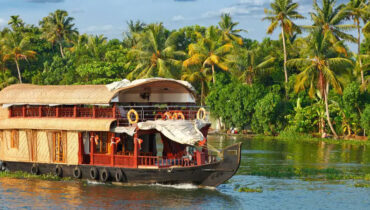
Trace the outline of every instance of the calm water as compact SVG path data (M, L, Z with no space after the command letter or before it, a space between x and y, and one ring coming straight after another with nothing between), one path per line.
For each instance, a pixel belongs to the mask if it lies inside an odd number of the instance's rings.
M370 188L353 187L356 182L367 183L363 181L340 180L330 181L308 181L304 178L292 177L266 177L279 171L294 170L335 168L347 174L370 174L370 153L365 146L335 145L320 143L293 143L244 139L240 138L213 136L210 139L211 144L218 148L241 141L243 142L242 163L238 173L228 182L215 189L199 189L192 185L169 186L158 185L128 186L118 186L87 182L62 182L0 178L0 209L7 208L33 208L37 209L50 208L55 209L70 208L110 208L115 209L122 208L141 209L150 208L215 209L332 209L370 209ZM264 192L256 193L237 192L238 187L261 188ZM258 173L262 176L247 175Z

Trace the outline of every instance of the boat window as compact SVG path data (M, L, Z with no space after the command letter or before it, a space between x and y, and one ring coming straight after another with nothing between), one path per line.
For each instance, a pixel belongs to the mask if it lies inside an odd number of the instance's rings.
M62 132L53 132L52 138L53 148L53 161L56 162L65 162L66 150L66 133Z
M19 134L18 130L12 130L11 133L11 148L15 148L18 149L19 145Z
M110 141L111 133L105 132L96 132L95 134L96 152L99 153L108 153L108 148Z

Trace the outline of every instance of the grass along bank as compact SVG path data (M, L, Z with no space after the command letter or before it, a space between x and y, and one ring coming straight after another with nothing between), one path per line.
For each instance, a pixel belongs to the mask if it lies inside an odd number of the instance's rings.
M73 179L69 177L61 177L63 178L50 174L46 174L36 175L25 172L19 171L12 172L6 171L0 171L0 178L8 178L27 179L35 179L53 181L69 181Z

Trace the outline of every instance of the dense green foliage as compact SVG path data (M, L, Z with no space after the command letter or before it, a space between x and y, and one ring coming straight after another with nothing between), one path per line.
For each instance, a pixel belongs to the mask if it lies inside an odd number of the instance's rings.
M19 16L11 16L8 27L0 30L0 89L15 83L29 83L51 85L94 84L105 84L127 78L131 80L156 76L187 80L193 84L199 94L198 103L209 105L213 117L218 120L222 128L236 127L240 129L250 129L255 133L275 135L282 133L312 133L322 135L362 135L369 133L370 116L369 112L370 90L370 36L368 28L369 0L350 0L347 5L339 4L332 0L314 1L311 16L312 26L298 26L295 21L304 17L298 13L300 5L290 0L275 0L267 10L265 20L269 21L268 34L279 28L281 32L278 40L264 39L260 42L242 36L245 30L238 28L238 23L233 21L229 14L222 14L217 26L204 27L196 25L186 27L171 31L165 28L162 23L145 24L139 21L131 21L127 23L129 31L123 33L123 39L108 39L102 35L94 35L80 34L74 24L74 20L66 11L57 10L41 20L38 26L25 24ZM355 42L358 47L357 52L351 52L347 45L349 41ZM365 38L361 40L347 32L352 31ZM306 31L305 35L300 35L302 31Z

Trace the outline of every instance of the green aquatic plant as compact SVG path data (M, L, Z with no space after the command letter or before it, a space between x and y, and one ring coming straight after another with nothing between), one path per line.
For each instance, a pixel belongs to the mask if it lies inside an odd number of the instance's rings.
M50 174L46 174L36 175L25 172L19 171L12 172L6 171L0 171L0 178L8 178L27 179L36 179L54 181L62 181L60 180L67 181L72 180L72 178L68 177L60 177Z
M245 187L241 187L236 191L241 192L254 192L261 193L263 192L262 188L258 187L260 188L251 188Z

